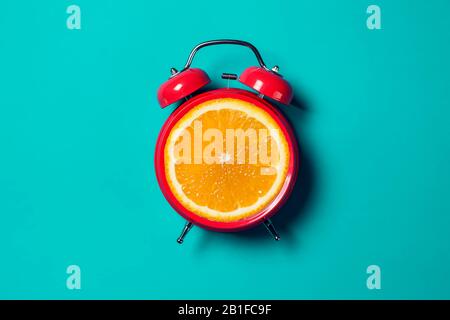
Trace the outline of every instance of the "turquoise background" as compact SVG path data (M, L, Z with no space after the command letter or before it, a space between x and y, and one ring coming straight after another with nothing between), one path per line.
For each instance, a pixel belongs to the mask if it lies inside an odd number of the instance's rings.
M147 299L174 298L360 299L450 298L450 34L450 1L378 1L179 1L18 1L6 0L0 3L0 298L79 299L104 298ZM290 202L274 219L283 239L275 243L262 227L240 234L220 234L194 228L181 247L175 241L184 223L163 198L156 183L152 159L158 130L175 107L160 110L155 99L157 87L168 78L169 67L182 67L191 48L199 42L216 38L240 38L256 44L269 66L276 64L295 89L297 107L281 107L296 129L304 158L300 181ZM227 85L220 78L221 72L239 72L256 61L249 51L236 47L213 47L200 52L193 64L206 69L214 80L212 87ZM372 3L382 7L382 31L366 29L366 7ZM373 263L382 267L382 290L366 289L366 268ZM82 8L82 30L66 29L66 7L74 3ZM66 289L66 267L72 264L81 266L82 290Z

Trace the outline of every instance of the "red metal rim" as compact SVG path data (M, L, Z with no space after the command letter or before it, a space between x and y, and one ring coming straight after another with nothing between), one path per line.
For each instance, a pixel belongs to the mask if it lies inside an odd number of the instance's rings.
M156 145L155 154L155 165L156 175L161 191L174 210L187 220L198 226L211 230L225 232L232 232L247 229L259 224L274 215L287 200L294 186L297 176L299 165L299 153L295 136L290 125L283 115L274 107L267 102L256 95L248 91L240 89L217 89L199 95L185 102L171 114L163 126L159 134ZM165 145L170 132L175 124L193 107L205 101L219 98L234 98L243 100L251 103L261 108L265 111L270 114L280 127L287 140L290 153L288 172L284 183L279 193L269 205L258 213L248 218L242 220L231 222L218 222L209 220L199 216L184 207L173 194L168 184L165 174L164 151Z

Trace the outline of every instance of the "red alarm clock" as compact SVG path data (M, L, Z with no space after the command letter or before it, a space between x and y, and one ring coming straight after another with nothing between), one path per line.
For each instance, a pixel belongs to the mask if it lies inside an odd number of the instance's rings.
M286 201L294 187L299 165L299 155L296 139L289 123L271 100L288 106L293 97L292 87L279 73L278 67L267 68L258 50L250 43L238 40L213 40L198 44L191 52L182 71L172 68L170 79L160 86L157 97L162 108L184 99L180 106L171 114L163 126L157 140L155 155L155 170L160 189L174 210L188 221L177 241L181 244L187 232L195 225L214 231L231 232L247 229L263 223L276 240L280 238L270 219ZM194 56L201 49L208 46L229 44L243 46L252 50L260 65L247 68L240 76L228 73L222 73L222 79L237 80L253 90L234 88L222 88L196 93L211 82L204 70L191 67Z

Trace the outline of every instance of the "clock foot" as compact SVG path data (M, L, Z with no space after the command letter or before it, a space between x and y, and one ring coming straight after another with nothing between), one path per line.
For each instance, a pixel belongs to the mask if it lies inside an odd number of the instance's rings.
M276 241L280 240L280 237L273 224L270 219L266 220L265 219L264 224L265 226L269 232L273 237Z
M182 232L177 240L178 243L181 244L183 243L185 237L190 230L193 226L194 225L190 222L187 222L182 231Z

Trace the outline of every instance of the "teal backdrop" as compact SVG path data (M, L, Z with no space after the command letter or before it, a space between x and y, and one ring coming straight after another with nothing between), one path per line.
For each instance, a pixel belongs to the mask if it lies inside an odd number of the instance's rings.
M63 299L223 299L369 299L450 298L450 18L449 0L418 1L354 0L286 1L115 1L59 0L21 1L3 0L0 7L0 298ZM240 234L221 234L194 228L181 247L175 241L184 223L160 194L153 168L153 155L158 131L175 106L160 110L156 100L157 87L168 78L170 66L181 68L194 44L214 38L239 38L256 44L269 66L277 64L296 92L295 106L280 107L296 129L303 156L302 169L294 196L274 220L283 240L275 243L262 227ZM213 47L200 52L193 64L208 71L213 81L211 87L227 85L220 77L221 72L239 73L257 62L250 52L240 47ZM66 8L73 3L81 7L81 30L68 30ZM380 5L382 30L369 30L366 25L368 5ZM373 264L381 267L381 290L368 290L366 268ZM81 267L81 290L69 290L66 286L68 265Z

